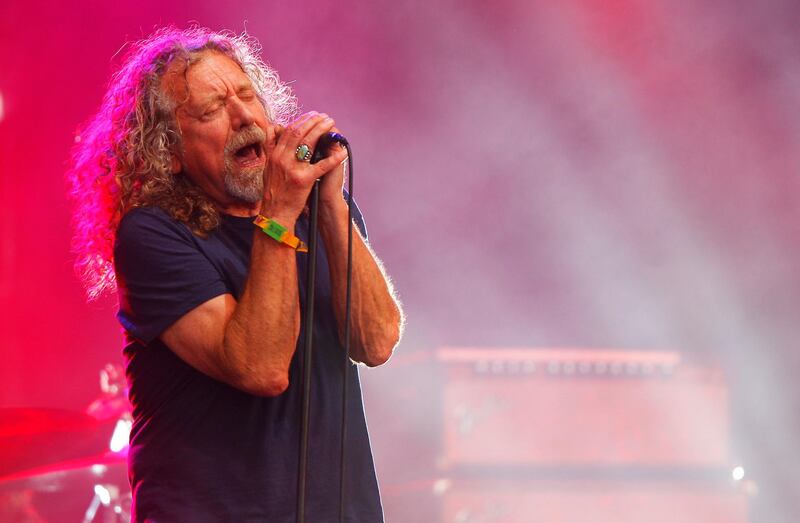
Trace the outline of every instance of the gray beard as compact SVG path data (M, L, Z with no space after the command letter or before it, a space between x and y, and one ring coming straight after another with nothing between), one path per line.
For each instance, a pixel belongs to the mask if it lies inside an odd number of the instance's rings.
M236 150L246 143L253 141L263 142L266 138L266 133L254 124L243 129L230 139L225 148L223 183L226 191L229 196L249 204L254 204L260 201L263 195L263 168L256 168L244 169L235 174L237 170L233 158Z
M254 204L262 200L263 194L263 169L245 169L234 175L234 167L231 160L226 157L225 164L225 171L223 180L225 189L228 195L232 197L250 204Z

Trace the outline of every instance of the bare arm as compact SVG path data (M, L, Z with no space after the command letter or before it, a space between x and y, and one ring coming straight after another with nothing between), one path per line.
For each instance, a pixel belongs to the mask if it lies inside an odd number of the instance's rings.
M229 294L218 296L190 311L162 333L161 338L178 356L201 372L249 393L270 396L281 394L288 385L288 367L294 351L299 329L299 309L294 251L261 233L254 237L250 266L259 268L249 275L243 294L238 302Z
M351 358L371 366L381 365L389 359L401 336L404 321L402 311L393 291L391 284L379 260L355 227L353 235L353 258L351 310ZM343 165L324 177L321 192L320 227L328 258L334 311L338 322L340 340L344 341L344 333L346 290L348 211L346 203L342 197Z
M161 338L179 357L200 371L251 394L273 396L281 393L288 387L288 371L299 333L300 318L295 251L254 228L254 236L249 273L243 293L238 302L229 294L213 298L186 314L162 333ZM277 135L269 135L265 147L269 157L264 176L265 187L261 213L276 220L291 231L304 205L314 180L344 160L345 153L337 153L313 166L296 160L294 150L301 143L315 143L318 137L332 128L334 122L314 112L301 118L285 130L275 129Z

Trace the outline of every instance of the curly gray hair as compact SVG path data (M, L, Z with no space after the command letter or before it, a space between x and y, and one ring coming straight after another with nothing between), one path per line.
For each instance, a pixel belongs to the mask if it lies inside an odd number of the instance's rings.
M67 177L71 197L74 202L73 223L74 227L73 248L77 255L75 267L86 288L90 300L116 288L113 266L113 246L117 227L123 215L133 207L158 206L202 236L219 226L219 215L216 206L188 177L171 174L171 154L182 146L174 112L177 103L162 91L161 79L176 61L183 61L187 70L203 51L212 50L223 54L237 63L248 76L270 120L280 124L287 124L297 113L296 99L287 85L281 82L276 72L259 58L260 44L247 34L238 35L196 27L182 30L169 26L132 45L118 73L113 75L100 108L81 130L76 140Z

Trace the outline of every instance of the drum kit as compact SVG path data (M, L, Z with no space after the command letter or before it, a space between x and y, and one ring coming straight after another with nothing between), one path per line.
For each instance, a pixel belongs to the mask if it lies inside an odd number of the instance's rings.
M100 371L101 395L83 412L38 408L0 408L0 522L26 523L77 522L128 523L130 519L130 491L127 475L128 438L131 425L130 409L125 393L124 374L118 366L108 364Z

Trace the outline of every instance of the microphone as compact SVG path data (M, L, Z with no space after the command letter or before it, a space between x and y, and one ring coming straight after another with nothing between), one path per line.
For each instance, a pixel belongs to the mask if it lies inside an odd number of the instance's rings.
M321 136L318 140L310 162L312 164L316 163L329 156L331 149L336 142L344 146L348 145L347 139L341 134L334 132L330 132Z

